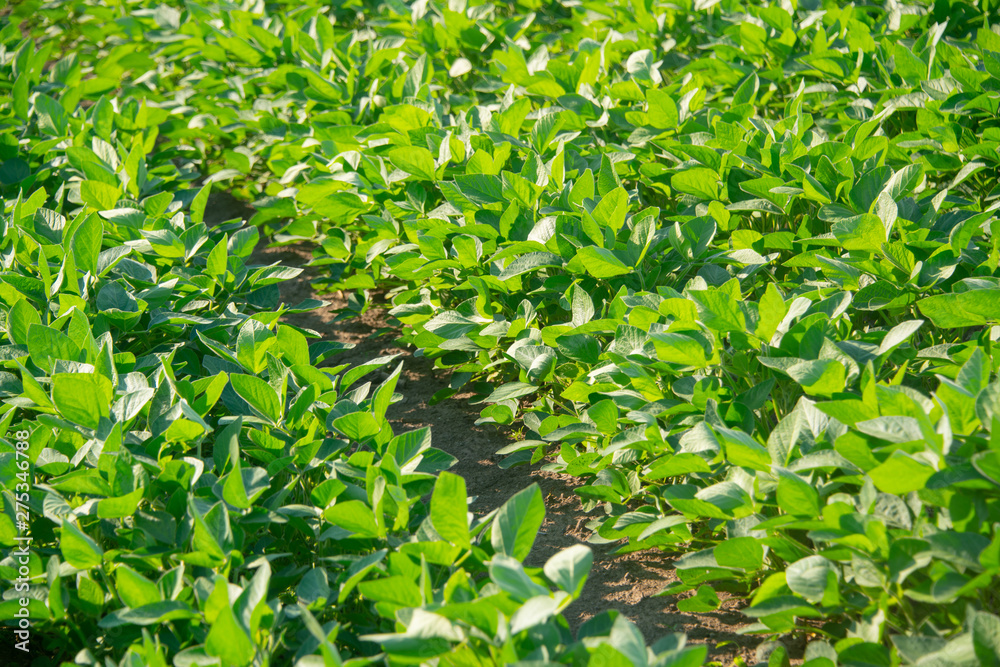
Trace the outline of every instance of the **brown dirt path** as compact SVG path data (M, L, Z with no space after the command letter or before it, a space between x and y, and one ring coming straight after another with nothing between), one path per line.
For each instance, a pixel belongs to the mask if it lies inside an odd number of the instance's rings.
M255 264L280 262L285 266L305 268L298 278L280 284L282 302L291 305L312 297L330 302L329 306L312 312L285 316L292 325L318 332L325 339L356 345L353 349L338 354L327 363L356 365L382 355L400 354L405 366L397 391L406 398L390 408L388 419L397 433L430 425L434 444L459 459L452 471L465 478L469 494L475 497L470 509L481 517L501 505L507 498L534 482L540 485L548 513L527 564L540 567L556 551L587 540L589 532L584 525L596 515L586 513L573 489L581 483L576 478L540 470L540 465L501 469L495 452L510 441L505 433L492 426L477 427L478 411L466 401L470 394L461 394L432 406L428 404L434 393L448 386L448 376L430 362L395 344L399 331L383 308L372 308L361 316L335 322L337 311L347 303L337 295L315 293L309 281L319 274L305 266L312 256L306 245L267 248L263 240L252 257ZM749 620L739 613L737 600L725 601L717 612L702 614L680 612L676 606L679 596L652 597L676 580L669 555L654 549L617 556L611 553L618 544L592 545L595 563L581 597L563 613L574 632L582 622L602 611L615 608L636 624L650 645L668 633L685 631L690 641L709 643L711 657L729 665L738 657L752 665L758 639L736 633ZM206 223L211 224L235 218L250 218L254 210L225 193L213 193L206 211Z

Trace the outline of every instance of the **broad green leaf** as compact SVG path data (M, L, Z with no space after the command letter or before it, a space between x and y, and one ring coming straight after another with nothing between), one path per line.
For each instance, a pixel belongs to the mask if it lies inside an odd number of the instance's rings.
M325 510L324 518L331 523L350 531L358 537L375 537L379 535L379 530L372 510L364 502L357 500L349 500L340 502Z
M765 342L770 342L787 311L787 306L774 284L769 282L761 299L758 306L759 318L755 334L759 338Z
M364 440L379 433L380 429L379 423L375 419L370 413L360 411L341 416L333 421L333 427L355 442Z
M76 361L80 353L80 349L68 336L61 332L41 324L30 324L28 331L27 345L31 359L40 369L51 372L53 361L60 360Z
M293 366L297 364L308 365L310 362L310 358L308 342L305 336L295 329L290 326L280 326L277 332L277 350L285 359L288 364Z
M730 293L719 290L712 290L708 291L695 291L691 293L698 305L699 314L700 318L705 325L721 333L728 332L746 332L746 319L736 300Z
M700 167L697 167L678 172L671 177L671 187L680 192L698 197L702 199L717 200L719 196L718 174L710 169Z
M786 575L786 580L789 587L794 592L813 602L820 602L824 600L828 590L836 589L838 577L835 564L822 556L817 555L807 557L797 561L789 566Z
M782 511L793 516L817 517L821 511L819 494L813 486L793 472L778 468L779 477L777 491L777 502Z
M496 403L502 401L527 395L537 391L537 387L531 384L520 382L511 382L498 387L485 401L489 403Z
M522 558L512 557L503 553L497 553L489 563L489 571L491 580L502 590L518 601L523 602L540 595L549 596L549 591L535 582L527 575L521 562Z
M972 623L972 641L976 657L981 665L988 665L993 666L1000 665L1000 619L995 615L982 611L974 612Z
M694 596L686 598L677 602L677 609L683 612L696 613L703 613L713 611L718 608L721 603L715 591L708 585L702 585L697 590Z
M555 584L562 590L574 596L579 595L590 571L593 561L593 554L590 548L581 544L577 544L561 550L547 560L543 569L547 578Z
M474 204L485 205L504 202L501 180L497 176L482 174L458 175L455 180L461 194Z
M39 314L31 305L27 299L20 299L14 305L7 314L7 330L12 342L18 345L27 345L29 332L32 325L41 325L41 320Z
M943 328L951 328L979 326L1000 322L1000 289L978 289L969 291L937 295L920 300L917 305L923 315L930 319L935 326Z
M882 221L876 215L868 213L863 214L837 221L831 227L833 234L846 250L857 250L873 252L878 251L886 241L886 230Z
M97 502L97 516L102 519L120 519L126 517L134 516L139 503L144 495L144 488L138 488L123 496L102 499Z
M64 417L74 423L93 429L97 429L101 418L110 417L109 395L101 381L107 382L105 379L92 374L78 373L57 373L52 378L52 402Z
M895 450L886 461L868 472L868 474L877 488L883 492L898 495L903 495L912 491L922 490L934 471L930 466L917 460L910 455L900 450Z
M713 554L718 565L725 567L734 567L752 571L758 570L763 564L764 552L760 542L755 537L742 537L730 538L719 543L713 550Z
M115 569L117 591L123 602L129 607L136 608L162 601L161 595L156 584L140 574L127 565L120 565Z
M248 319L240 329L236 345L237 357L241 365L252 373L257 374L262 372L267 364L266 357L267 351L278 341L265 324L253 319Z
M430 515L435 531L450 543L466 548L470 547L470 540L467 513L467 496L465 480L460 476L447 472L441 472L436 482L430 505Z
M677 129L679 122L679 115L676 102L664 91L657 89L650 89L645 92L648 105L647 117L650 125L659 129Z
M193 611L187 603L176 600L166 600L144 605L140 607L128 609L121 609L101 619L98 624L101 628L113 628L124 625L149 626L154 626L176 620L196 619L200 616Z
M395 167L422 180L429 181L435 180L435 170L434 159L429 150L425 148L416 146L407 146L394 149L389 153L389 159ZM465 188L462 193L465 194Z
M224 276L227 270L228 258L228 233L218 241L213 249L209 252L206 262L206 273L211 276L218 277Z
M238 667L244 667L252 662L256 653L254 645L246 630L238 621L232 609L226 605L221 611L212 625L205 642L205 646L208 653L219 657L225 665L232 665Z
M87 570L101 565L104 553L100 546L88 535L84 533L72 522L64 520L61 529L59 544L63 560L79 570Z
M103 225L98 215L89 215L76 230L71 237L70 245L77 267L92 274L98 274L99 259L102 248Z
M526 558L531 549L545 516L545 509L540 490L537 484L533 484L511 497L500 509L492 524L491 538L493 548L498 552L520 560Z
M273 423L279 423L281 411L281 405L275 390L266 382L255 376L233 373L228 377L235 392L248 403L259 414Z
M544 267L560 267L564 264L561 257L552 253L544 252L531 252L518 257L509 264L498 276L499 280L504 281L519 275Z
M632 269L624 264L612 251L594 246L586 246L578 251L572 264L579 264L590 276L603 279L632 273Z
M113 209L121 194L119 189L109 184L98 181L87 180L80 183L80 195L83 202L100 211L104 211Z
M618 421L619 413L618 408L613 401L609 399L605 399L593 405L587 410L586 414L594 423L600 432L606 435L610 435L618 432Z

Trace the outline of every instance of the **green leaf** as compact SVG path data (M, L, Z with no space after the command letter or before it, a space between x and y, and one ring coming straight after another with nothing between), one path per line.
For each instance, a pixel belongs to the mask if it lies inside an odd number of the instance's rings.
M524 602L536 596L549 596L549 591L532 580L525 571L519 559L502 553L498 553L490 560L489 567L490 578L499 588L513 597L517 601Z
M895 450L886 461L868 472L869 477L878 489L883 492L898 495L904 495L912 491L917 491L923 489L927 481L935 472L933 468L917 460L910 455L900 450Z
M788 514L795 516L815 517L820 515L820 496L813 486L791 471L778 469L779 477L776 495L779 507Z
M652 338L657 358L666 362L702 368L707 365L705 350L702 344L688 336L676 333L651 333L649 338Z
M232 665L238 667L244 667L252 662L256 653L256 649L245 628L237 621L233 609L226 604L221 610L212 625L205 642L206 651L210 654L219 657L224 665Z
M943 328L953 328L985 325L1000 322L1000 289L988 288L933 296L918 301L917 305L921 313L930 319L935 326Z
M592 320L594 316L595 311L592 299L589 293L578 284L574 284L571 291L572 324L575 326L580 326Z
M710 169L700 167L697 167L678 172L671 177L671 188L680 192L704 199L715 200L719 199L719 178L717 173Z
M194 529L192 537L192 545L195 551L202 553L212 565L218 565L225 561L231 547L232 534L228 519L228 512L223 503L217 503L203 516L199 511L194 501L194 497L190 495L188 503L188 513L194 520Z
M596 194L596 188L594 176L591 169L586 169L577 179L574 183L570 191L569 199L572 204L579 206L587 199L593 199Z
M536 627L545 623L556 614L561 606L561 600L545 595L539 595L530 599L511 616L510 623L510 629L511 635L515 635L525 630Z
M491 541L495 552L505 554L519 560L526 558L531 549L538 531L544 521L545 509L541 492L537 484L533 484L511 497L500 509L492 524Z
M677 602L677 607L680 611L692 613L703 613L713 611L719 607L721 603L715 591L708 585L702 585L697 590L695 595Z
M578 251L572 262L581 264L588 274L596 278L604 279L627 274L632 272L631 268L623 263L611 250L594 246L586 246Z
M769 282L758 305L759 318L755 334L759 338L766 343L770 341L787 312L787 307L781 295L773 283Z
M153 603L130 609L120 609L102 618L98 624L101 628L113 628L124 625L148 626L159 625L175 620L195 619L199 618L199 614L195 613L187 603L174 600L168 600Z
M35 98L34 105L38 120L39 130L45 134L56 137L63 137L67 134L69 116L60 103L47 95L40 93Z
M355 560L348 569L347 574L347 579L342 583L337 596L337 603L342 604L347 600L352 590L366 577L368 573L380 563L385 557L388 552L388 549L381 549Z
M691 294L699 306L699 316L703 323L710 328L720 332L746 332L746 319L735 298L728 292L720 290L707 290L705 291L692 291Z
M98 267L99 259L102 248L104 230L103 224L97 215L89 215L75 231L70 241L70 245L77 267L94 275L99 274Z
M789 566L786 575L786 580L789 587L794 592L813 602L822 602L829 589L836 589L838 577L835 564L822 556L816 555L801 559Z
M764 472L771 472L771 457L767 449L756 441L750 436L742 431L730 429L723 427L714 427L715 431L723 438L726 457L731 464Z
M590 215L602 229L609 229L612 235L616 235L624 223L628 209L628 196L624 188L619 186L602 197Z
M648 105L647 117L649 124L656 128L664 130L669 129L677 129L679 122L679 114L676 102L664 91L657 89L650 89L645 92Z
M239 509L249 509L252 504L246 489L238 454L230 460L232 460L233 466L224 479L222 496L225 501Z
M159 590L155 583L146 578L127 565L120 565L115 570L117 591L123 602L129 607L136 608L162 601Z
M101 499L97 504L97 516L102 519L118 519L134 515L139 504L144 494L145 488L138 488L123 496Z
M239 363L250 372L256 374L260 373L266 368L267 362L266 352L278 341L265 324L253 319L248 319L241 327L237 339L236 350Z
M601 166L598 174L597 185L598 192L602 197L608 194L615 189L621 186L621 182L614 164L607 153L601 153Z
M562 590L573 596L579 596L593 563L593 554L590 548L579 543L559 551L548 559L544 566L543 570L547 578Z
M14 305L8 313L7 320L7 330L12 342L18 345L26 345L28 341L28 337L29 331L32 325L41 325L41 320L39 314L31 305L27 299L20 299Z
M13 103L12 108L15 114L21 121L28 122L29 106L30 82L28 73L20 73L14 82L12 93L13 95Z
M832 225L831 230L845 250L858 250L872 252L877 252L887 240L887 231L883 222L878 216L870 213L864 213L860 215L837 221Z
M972 620L972 640L975 654L981 666L996 667L1000 664L1000 619L995 615L981 611L976 611Z
M31 359L38 367L47 372L51 372L53 360L60 360L77 361L80 354L80 349L70 338L61 332L40 324L31 324L28 330L27 346Z
M324 518L331 523L350 531L358 537L378 537L379 531L375 517L370 507L360 500L349 500L338 502L324 511Z
M258 377L244 374L233 373L228 377L235 392L248 403L259 414L276 425L280 421L281 407L279 399L273 388L266 382Z
M111 141L111 134L114 128L114 118L115 112L110 102L105 96L101 96L91 109L91 120L94 130L98 137L107 141Z
M448 472L441 472L436 482L430 505L430 514L432 523L436 532L443 538L454 545L466 548L471 546L469 531L466 483L462 477Z
M753 537L746 536L727 539L719 543L713 550L714 557L719 566L740 568L749 571L756 571L763 565L764 551L759 541Z
M305 336L295 329L287 325L281 325L277 332L277 350L284 358L287 364L293 366L298 364L305 365L309 365L310 361L310 356L308 342Z
M190 205L190 214L192 222L197 223L203 222L205 213L212 187L211 182L203 186L194 197Z
M495 403L527 395L535 392L538 388L534 385L522 382L510 382L499 387L484 401L490 403Z
M206 273L211 276L216 277L225 276L227 270L228 260L228 234L225 234L216 244L214 248L209 253L206 260Z
M618 406L611 399L605 399L591 406L586 412L587 416L594 422L600 432L606 435L615 434L618 430L617 424L619 415Z
M601 353L601 349L600 344L595 337L585 334L563 335L556 339L556 344L560 353L573 360L582 362L588 364L596 364Z
M844 364L839 360L823 359L821 360L803 360L787 368L785 372L801 386L807 394L829 398L834 394L844 390L846 382L846 370Z
M498 176L482 174L458 175L455 180L461 194L474 204L485 205L505 202L501 180Z
M100 211L104 211L113 209L121 194L120 189L108 184L98 181L86 180L80 183L80 196L84 203Z
M434 158L428 149L416 146L406 146L394 149L389 152L389 160L394 166L410 175L416 176L422 180L429 181L435 180L435 171ZM468 196L463 188L463 194Z
M104 552L96 542L83 532L72 522L64 520L62 524L59 543L63 560L79 570L87 570L101 565Z
M972 463L974 467L979 473L999 486L1000 486L1000 452L994 451L985 451L975 454L972 458ZM996 426L994 426L994 434L999 435L996 430ZM996 417L994 417L994 425L996 422Z
M907 340L924 324L924 320L909 320L893 327L885 336L881 341L877 353L878 357L894 349Z
M532 252L519 256L514 260L502 271L498 277L499 280L504 281L519 275L544 267L559 267L563 266L563 261L560 256L552 253L544 252Z
M403 607L420 607L423 602L419 588L413 580L405 576L391 576L385 578L360 582L358 586L359 591L367 598L376 602L384 602Z
M380 430L379 424L370 413L360 411L344 415L335 419L333 423L334 428L342 433L353 441L358 442L378 434Z
M74 373L57 373L52 378L52 401L61 414L71 422L93 429L97 429L101 418L106 418L110 416L108 397L98 377L92 374Z

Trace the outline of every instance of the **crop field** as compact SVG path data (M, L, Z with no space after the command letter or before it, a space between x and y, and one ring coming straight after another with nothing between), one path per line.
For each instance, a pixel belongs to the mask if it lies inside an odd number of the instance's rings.
M1000 8L995 0L926 0L842 3L829 0L328 0L15 0L0 15L0 664L114 667L528 666L1000 667L1000 114Z

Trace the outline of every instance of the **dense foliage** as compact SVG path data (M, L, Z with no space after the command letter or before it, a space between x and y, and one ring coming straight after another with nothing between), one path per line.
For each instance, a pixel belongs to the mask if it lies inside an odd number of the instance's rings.
M378 387L362 380L388 358L353 369L332 365L341 346L279 320L322 303L280 304L278 284L300 270L251 263L257 241L312 244L321 287L351 292L349 315L371 307L370 291L386 292L406 342L452 374L450 395L471 387L485 423L521 425L523 438L502 450L506 467L530 462L580 477L595 542L623 541L618 551L657 548L675 558L682 610L716 610L721 590L746 597L750 634L808 636L807 665L1000 665L1000 384L994 344L1000 334L1000 27L988 3L686 2L371 2L118 3L76 1L18 4L0 31L0 188L3 200L0 282L4 507L0 542L12 548L23 505L31 517L31 613L49 654L79 664L502 664L519 660L576 664L703 665L707 651L670 635L650 649L632 624L610 612L572 633L559 612L579 594L592 559L583 545L557 554L541 569L522 567L545 513L540 492L531 486L481 521L467 513L467 488L425 430L394 435L384 415L396 395L399 367ZM253 220L203 224L213 186L253 202ZM20 596L6 584L0 615L12 619ZM0 567L11 582L18 570L10 557Z

